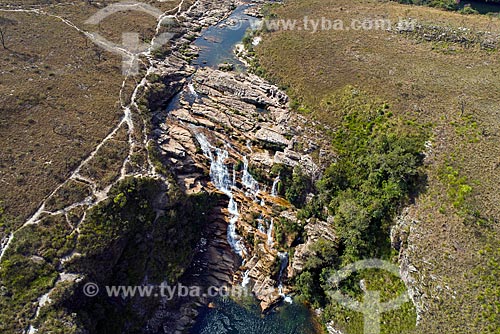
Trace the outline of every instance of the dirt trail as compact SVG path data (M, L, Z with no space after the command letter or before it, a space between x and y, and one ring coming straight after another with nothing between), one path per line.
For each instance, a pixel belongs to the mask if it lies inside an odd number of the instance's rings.
M127 164L137 145L134 139L134 122L132 118L132 110L137 108L137 100L138 92L148 84L147 76L155 71L157 64L152 55L153 47L160 33L162 22L167 18L177 19L177 17L188 13L199 4L199 0L194 3L187 11L181 11L186 0L182 0L177 6L158 17L155 35L146 51L141 54L147 59L147 70L144 76L135 87L128 104L124 103L124 91L127 81L132 77L128 74L124 77L119 94L123 115L120 121L109 133L78 166L65 181L58 186L43 200L35 213L19 228L10 234L8 238L3 242L0 252L0 263L14 240L17 233L28 226L37 224L47 215L53 216L64 215L69 226L78 234L78 226L85 218L85 213L77 224L72 224L68 217L69 212L80 207L92 208L107 198L109 190L115 185L127 177L150 177L160 179L167 182L165 177L157 173L148 155L148 169L143 173L127 173ZM81 170L90 163L105 144L116 137L123 125L127 127L129 151L123 162L118 179L100 190L96 182L80 174ZM59 210L53 211L46 210L47 203L59 190L72 181L78 181L89 185L91 189L91 194L81 201L73 203ZM31 13L56 18L95 42L94 35L78 27L71 21L60 16L48 13L40 9L0 9L0 12L16 12ZM54 287L47 293L41 296L33 320L39 314L41 307L46 303L50 293L62 279L59 278ZM77 254L73 250L69 256L65 256L64 261L68 261ZM140 145L147 145L148 141L147 134L143 133L143 141ZM29 328L30 332L37 329ZM63 274L67 276L73 274Z

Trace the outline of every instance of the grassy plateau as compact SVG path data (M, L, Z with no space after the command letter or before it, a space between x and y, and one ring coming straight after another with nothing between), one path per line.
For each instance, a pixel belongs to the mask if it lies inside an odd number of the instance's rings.
M436 8L400 4L389 1L359 0L291 0L268 8L268 18L289 19L302 23L305 15L311 20L342 20L348 27L351 20L388 19L396 23L400 18L415 20L421 29L410 32L387 30L333 30L325 31L272 29L264 33L262 43L254 49L258 59L257 70L287 90L293 99L292 106L299 112L326 123L336 131L345 131L345 115L353 111L367 110L368 103L385 103L393 116L407 125L422 127L428 133L423 170L425 177L410 196L411 200L405 205L413 222L407 242L407 253L416 270L416 285L422 294L424 311L416 329L404 328L423 333L498 333L500 326L500 291L498 281L493 279L499 275L499 233L500 208L499 204L500 160L500 56L498 48L486 48L478 36L489 36L497 41L500 33L500 19L494 15L468 15ZM331 317L349 333L357 333L359 329L337 310ZM445 36L466 31L467 39L438 38L430 34L432 30L446 32ZM346 103L346 90L369 97L362 104L357 96ZM334 138L335 149L340 149ZM346 168L348 179L351 169ZM365 132L355 138L362 139Z

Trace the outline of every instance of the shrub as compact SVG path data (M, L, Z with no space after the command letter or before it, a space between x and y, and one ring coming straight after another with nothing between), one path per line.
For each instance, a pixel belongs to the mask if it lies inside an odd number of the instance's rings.
M308 299L325 307L327 320L339 321L343 316L355 317L350 310L341 309L327 298L327 291L332 288L326 283L329 273L343 265L365 258L377 258L390 259L392 254L389 238L390 226L399 209L416 193L418 181L422 178L423 151L427 130L414 122L404 122L393 115L385 103L375 103L367 96L355 89L349 87L329 105L341 114L341 123L332 137L333 147L337 154L337 159L326 170L316 185L317 194L300 212L299 217L325 219L324 207L328 210L328 215L333 216L333 227L339 239L337 245L320 239L311 249L313 253L308 259L304 267L305 271L297 280L298 290ZM401 318L404 328L415 319L414 309L405 306L405 312L391 315L394 319ZM353 296L362 295L356 279L345 281L342 287L343 291ZM384 289L390 291L397 290L401 285L401 281L390 281ZM346 326L355 333L359 329Z

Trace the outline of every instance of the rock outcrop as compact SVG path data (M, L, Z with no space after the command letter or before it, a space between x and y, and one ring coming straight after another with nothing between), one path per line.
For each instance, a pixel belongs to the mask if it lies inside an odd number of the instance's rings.
M299 274L303 271L307 259L314 255L313 251L311 247L315 242L322 238L331 242L336 242L337 238L332 227L333 226L332 222L328 221L326 222L315 219L309 219L304 229L305 229L307 237L306 242L298 245L295 249L294 256L292 261L291 270L291 275L295 276Z
M179 52L175 50L158 69L168 97L178 91L166 109L164 96L148 94L149 106L158 109L153 116L153 130L150 137L158 148L160 161L172 172L182 190L188 194L220 193L220 199L207 219L204 235L193 261L181 280L185 285L212 286L245 285L261 303L262 310L266 311L278 303L290 290L286 283L297 271L292 269L296 256L289 261L275 235L273 219L294 219L296 209L282 198L271 196L272 180L255 180L248 168L258 169L263 175L269 175L274 164L281 164L293 167L300 165L304 173L314 180L319 177L323 168L318 161L329 161L329 153L318 148L328 146L329 139L323 137L316 124L288 110L288 96L277 87L252 74L236 72L225 66L221 69L203 68L196 69L188 65L188 61L196 52L196 48L182 38L177 43ZM206 298L187 299L165 302L148 324L152 333L165 325L179 333L190 327L197 313L192 306L210 303ZM200 26L208 24L208 13L216 13L215 17L223 17L226 7L216 10L202 1L191 13L199 18L190 17L186 22L185 31L196 36ZM306 227L309 237L304 250L321 235L334 237L331 231L327 230L324 222L309 222ZM236 254L228 228L233 224L245 250L242 259ZM224 184L223 188L214 184L213 162L220 158L227 171L218 182ZM238 211L237 217L231 209L232 200ZM145 91L154 90L154 84L149 84ZM200 138L207 142L200 143Z
M261 303L262 310L266 311L282 299L289 290L286 286L289 271L293 274L294 270L283 270L281 274L275 269L282 266L278 251L279 245L274 240L274 232L271 221L280 216L280 212L274 211L273 207L282 207L281 215L294 217L295 208L284 200L270 195L271 185L265 181L258 182L248 173L248 164L268 175L274 164L283 164L293 167L300 164L306 174L314 178L322 169L304 149L311 149L310 136L315 136L314 131L304 119L291 113L287 105L288 97L276 87L271 85L255 75L200 67L194 74L189 85L175 99L176 103L168 108L169 112L158 113L155 118L162 121L155 133L156 140L161 150L163 161L174 173L180 185L186 193L211 192L221 192L211 181L211 161L199 141L199 135L205 138L214 156L223 150L228 153L224 163L233 179L229 188L239 210L239 216L236 222L236 232L242 236L247 252L241 262L231 268L228 261L227 271L203 278L214 284L240 284L244 276L251 282L248 286ZM211 242L224 244L223 251L213 248L211 256L205 255L206 263L215 260L212 264L221 263L220 259L229 258L235 252L227 247L227 233L222 233L221 222L229 223L232 214L222 209L217 216L211 218L208 224L219 222L218 233L212 236ZM318 234L332 235L319 227L311 236ZM258 225L251 221L257 215ZM311 225L311 230L315 230L315 225ZM318 138L315 144L318 148Z
M401 21L392 31L399 34L403 34L415 37L414 38L428 42L440 42L456 44L466 48L469 48L477 46L482 49L492 51L497 50L500 44L500 34L473 30L464 27L454 28L446 26L425 23L410 19L405 20L407 21Z
M395 224L391 231L391 241L393 248L399 251L400 275L408 290L408 294L412 302L416 306L417 319L417 323L419 322L423 314L426 310L425 301L427 297L423 291L422 286L425 285L421 280L423 276L418 270L412 262L412 246L409 241L412 231L418 222L412 218L409 208L406 208L397 219Z

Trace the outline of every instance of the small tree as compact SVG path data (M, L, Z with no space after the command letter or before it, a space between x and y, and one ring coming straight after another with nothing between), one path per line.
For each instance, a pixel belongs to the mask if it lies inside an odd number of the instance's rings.
M7 50L6 41L7 27L10 26L16 25L18 23L17 22L11 19L3 17L0 17L0 44L1 42L3 48Z
M104 53L102 49L99 47L94 46L93 50L94 50L95 55L97 58L98 62L102 62L101 61L103 58L103 53Z

